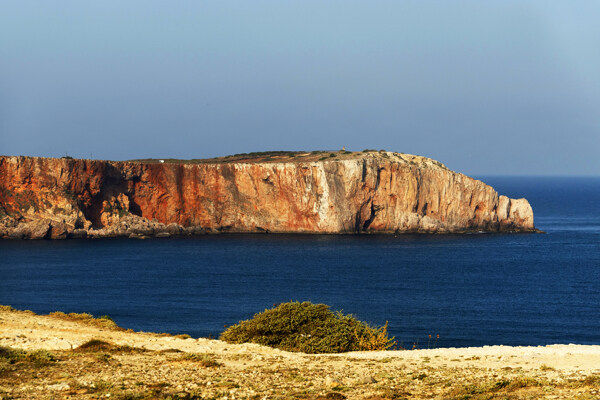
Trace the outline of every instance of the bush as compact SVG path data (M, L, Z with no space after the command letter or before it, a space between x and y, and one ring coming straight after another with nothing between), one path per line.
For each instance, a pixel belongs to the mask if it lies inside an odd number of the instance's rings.
M126 345L117 345L98 339L91 339L74 349L74 351L79 352L87 352L91 353L95 352L116 353L142 353L148 351L143 348L134 347Z
M0 360L8 364L15 364L19 362L28 362L36 366L42 366L58 361L53 354L45 350L26 351L19 349L13 349L8 347L0 346Z
M118 327L111 317L104 315L96 319L92 314L86 313L71 313L67 314L63 312L58 311L47 314L48 316L64 320L71 321L75 321L103 328L109 329L120 330L124 330Z
M220 339L229 343L255 343L285 350L309 353L334 353L354 351L387 350L395 344L393 338L389 338L387 332L387 325L377 328L360 321L351 315L345 315L340 312L333 313L326 304L313 304L309 302L289 302L255 315L252 319L240 322L228 328L221 334Z
M26 358L26 352L22 350L18 349L13 349L8 347L0 346L0 359L5 360L9 363L13 364L18 361L20 361Z

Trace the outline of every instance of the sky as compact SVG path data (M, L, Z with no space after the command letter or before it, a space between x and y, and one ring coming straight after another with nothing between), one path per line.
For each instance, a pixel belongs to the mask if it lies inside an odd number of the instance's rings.
M600 1L456 1L322 1L133 1L39 1L5 0L0 3L0 154L121 160L141 158L203 158L255 151L290 150L382 149L431 157L460 172L473 175L600 175Z

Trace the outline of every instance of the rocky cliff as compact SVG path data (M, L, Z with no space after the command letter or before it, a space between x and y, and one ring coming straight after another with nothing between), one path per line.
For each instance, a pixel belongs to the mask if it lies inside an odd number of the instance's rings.
M410 232L437 233L480 231L534 231L533 212L527 200L499 196L494 189L482 182L452 171L436 161L423 157L391 152L352 153L346 152L316 159L307 153L298 157L242 162L123 162L25 157L0 157L0 238L52 238L122 236L141 237L154 235L163 236L212 232L398 233Z

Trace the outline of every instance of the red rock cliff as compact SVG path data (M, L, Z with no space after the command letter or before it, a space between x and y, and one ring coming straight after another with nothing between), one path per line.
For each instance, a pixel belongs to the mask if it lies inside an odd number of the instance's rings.
M260 231L281 232L330 233L378 232L387 233L410 232L437 233L475 231L534 231L533 212L526 199L513 200L497 194L495 190L482 182L452 171L434 160L405 154L370 152L336 156L331 159L316 161L257 162L217 163L146 163L24 157L0 157L0 237L10 238L109 236L198 233L205 231L254 232Z

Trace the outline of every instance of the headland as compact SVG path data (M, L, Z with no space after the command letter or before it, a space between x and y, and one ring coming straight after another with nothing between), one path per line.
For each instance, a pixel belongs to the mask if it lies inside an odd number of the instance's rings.
M509 199L482 182L451 170L439 162L425 157L393 152L367 150L362 152L274 152L243 154L206 160L152 160L110 161L63 158L18 157L0 156L0 239L47 239L120 237L143 238L230 232L259 233L364 234L503 232L534 232L533 211L527 199Z

